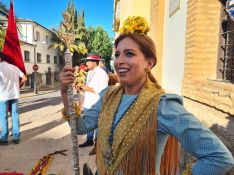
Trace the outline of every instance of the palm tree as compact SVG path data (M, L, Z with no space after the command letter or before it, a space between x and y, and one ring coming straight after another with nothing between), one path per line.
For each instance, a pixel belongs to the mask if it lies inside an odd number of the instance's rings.
M72 52L76 52L81 55L87 54L87 50L84 42L85 32L85 27L83 26L78 26L78 18L77 11L74 6L74 0L73 0L71 5L70 0L66 9L62 14L64 19L60 24L59 28L58 29L54 29L54 27L52 30L54 33L52 37L52 43L51 47L55 48L59 48L59 49L63 54L66 49L69 49L71 53Z
M9 11L5 4L1 1L3 0L0 0L0 15L3 16L7 17L8 15L8 11Z

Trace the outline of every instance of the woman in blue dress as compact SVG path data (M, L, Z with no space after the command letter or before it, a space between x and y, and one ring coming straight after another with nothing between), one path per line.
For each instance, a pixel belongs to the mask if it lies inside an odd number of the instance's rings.
M99 132L97 144L97 149L96 160L98 173L102 175L122 174L127 175L175 175L178 171L178 158L177 153L178 145L172 140L170 146L165 146L168 140L169 136L173 136L180 143L183 148L197 158L191 169L190 174L197 175L224 175L234 164L234 160L231 154L224 144L208 129L203 126L191 113L187 112L183 105L182 99L179 95L165 93L159 85L151 73L151 69L155 66L157 61L155 47L153 41L147 34L149 28L145 19L137 16L133 16L124 21L119 37L115 41L115 69L120 82L119 86L114 86L104 90L100 95L100 100L89 110L84 115L77 118L77 134L84 134L98 128ZM69 67L64 67L60 76L61 89L64 105L63 115L66 116L67 106L67 85L74 82L73 73L73 69Z

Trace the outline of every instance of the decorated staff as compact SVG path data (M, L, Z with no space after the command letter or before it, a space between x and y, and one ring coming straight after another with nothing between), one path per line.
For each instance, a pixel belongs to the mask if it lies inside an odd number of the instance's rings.
M72 143L72 156L74 172L75 175L79 175L80 173L79 162L78 145L76 130L76 117L74 107L74 103L73 88L72 84L69 84L68 87L67 91L68 99L68 110L67 112L70 118L71 137ZM71 53L70 52L68 48L65 53L65 65L68 66L72 67ZM64 110L63 112L65 112Z
M65 56L65 67L72 69L72 64L71 53L75 50L79 53L83 55L88 52L85 46L81 44L83 43L79 43L79 47L78 45L76 45L75 41L77 38L77 34L75 29L74 31L74 20L68 10L64 10L66 11L62 14L64 19L61 23L58 29L54 29L54 31L61 43L56 43L51 47L55 47L58 46L63 52L65 48L66 49ZM76 112L74 109L74 103L73 88L72 83L67 84L69 85L63 87L63 89L61 89L61 94L64 95L68 96L67 103L67 110L62 110L63 117L65 114L69 116L69 119L71 131L72 151L72 155L74 174L76 175L80 175L79 159L78 148L78 144L76 130ZM60 76L60 81L62 81L62 79Z

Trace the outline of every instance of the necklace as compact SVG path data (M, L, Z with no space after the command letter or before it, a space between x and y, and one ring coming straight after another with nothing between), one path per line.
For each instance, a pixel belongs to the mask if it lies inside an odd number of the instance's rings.
M130 105L126 108L121 116L121 118L120 116L116 122L115 123L116 118L116 114L120 106L120 103L119 105L116 111L115 110L115 115L114 115L111 128L110 133L109 140L109 144L112 145L113 141L113 134L116 127L119 123L125 114L134 103L136 100L138 96L135 96L131 103L132 104L128 104Z

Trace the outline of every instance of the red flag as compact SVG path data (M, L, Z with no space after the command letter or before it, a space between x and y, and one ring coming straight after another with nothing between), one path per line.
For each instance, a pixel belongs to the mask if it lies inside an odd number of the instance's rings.
M10 2L10 9L8 19L8 24L6 33L4 46L3 48L3 52L7 57L6 61L11 64L15 65L16 66L26 75L26 71L25 68L21 51L19 41L17 30L16 21L14 15L13 3L12 0Z

